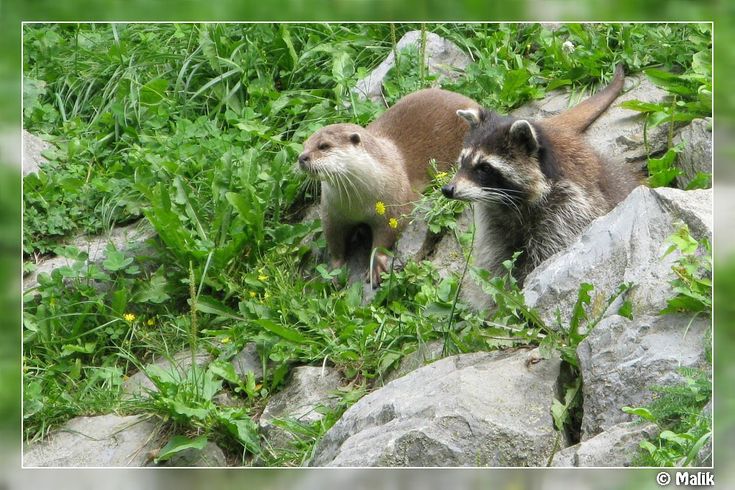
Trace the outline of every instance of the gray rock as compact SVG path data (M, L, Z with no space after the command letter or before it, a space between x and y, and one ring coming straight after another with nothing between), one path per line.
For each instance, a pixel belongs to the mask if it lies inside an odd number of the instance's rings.
M78 417L69 421L60 429L52 433L49 438L38 443L32 443L24 448L23 460L26 467L129 467L144 466L151 459L150 452L158 449L159 445L157 438L157 424L149 418L138 416L103 415L92 417Z
M683 189L699 172L712 174L712 125L711 118L704 119L696 119L676 133L672 141L674 145L684 142L684 148L678 157L677 163L683 174L677 177L677 185Z
M41 154L45 151L51 148L50 144L25 130L23 130L23 160L22 164L23 168L23 176L27 175L31 173L36 173L43 164L47 163L46 158Z
M402 265L409 261L421 261L433 245L433 236L429 231L425 220L420 217L417 217L411 221L407 225L402 231L400 236L396 243L394 248L397 264Z
M551 455L556 437L550 411L560 364L558 360L547 360L526 366L529 351L506 351L502 352L465 354L442 359L398 379L364 397L347 410L316 447L310 466L543 466Z
M386 384L428 364L441 358L444 344L443 340L436 340L426 343L420 343L416 350L404 356L400 361L398 367L391 371L384 378L384 383Z
M163 358L147 366L147 370L154 366L162 370L173 380L185 380L191 370L192 362L191 350L184 350L174 355L171 359ZM123 399L141 398L144 399L149 397L151 392L157 392L158 389L153 382L147 375L145 370L142 370L125 380L123 384ZM212 357L206 352L199 352L195 357L196 366L203 369L212 361Z
M677 369L681 367L702 367L706 366L705 349L705 334L711 326L709 317L701 315L692 320L691 315L679 314L671 314L660 316L634 316L633 321L615 314L602 320L577 348L583 382L583 398L582 441L587 439L620 423L637 420L636 416L626 414L620 409L624 406L638 407L648 405L655 398L649 387L656 385L673 385L683 380Z
M181 451L175 454L169 459L164 462L156 464L152 462L146 466L175 467L222 467L227 466L226 457L221 448L214 443L208 442L204 448L200 450L191 448Z
M142 220L125 226L112 228L108 234L97 236L82 235L67 242L67 244L82 251L86 251L88 256L87 263L100 263L106 259L106 248L109 243L113 243L118 251L124 250L141 253L145 250L147 241L157 235L146 220ZM74 260L61 256L57 256L41 261L34 271L23 277L23 286L24 292L38 285L38 275L44 273L50 273L55 269L73 264Z
M616 425L596 436L580 443L562 450L555 454L551 466L558 467L625 467L630 466L640 447L640 442L655 437L659 431L658 427L654 424L643 424L636 422L630 422Z
M625 91L585 132L585 139L600 155L614 162L628 162L634 167L640 167L648 156L643 140L645 118L641 113L620 107L621 102L632 100L655 103L665 101L669 93L653 84L644 74L637 74L626 78ZM560 89L553 91L543 99L531 102L511 112L514 117L530 118L545 118L559 113L581 102L586 96L570 98L569 92ZM665 124L653 129L647 129L647 140L651 155L665 151L667 147L668 128Z
M214 396L212 401L217 405L222 407L229 408L240 408L245 406L245 403L243 399L232 395L229 391L222 391Z
M469 57L463 53L461 49L451 42L434 33L426 32L426 40L425 53L428 73L436 75L440 78L448 78L452 79L457 77L457 71L463 70L470 62ZM390 69L395 65L395 53L391 52L382 63L364 78L357 82L355 92L358 96L382 103L382 83ZM421 44L421 31L409 31L396 44L396 49L399 53L411 45L419 49Z
M271 447L286 447L292 439L290 433L274 424L276 419L292 419L300 423L309 424L321 420L324 416L316 409L321 406L329 408L334 408L339 397L334 393L341 385L342 380L338 371L332 367L299 366L293 369L291 376L284 388L270 398L259 420L259 424L266 439Z
M693 236L712 238L712 190L684 191L666 188L653 189L638 187L609 214L595 220L576 242L544 262L526 278L523 292L528 306L535 307L549 326L554 326L557 308L563 319L570 320L580 283L591 283L595 288L593 293L605 300L625 281L636 284L627 296L633 303L633 316L658 313L673 295L670 282L673 278L671 267L678 255L677 251L663 258L669 246L666 240L676 229L679 221L687 224ZM620 300L612 305L607 314L616 313Z
M263 380L263 369L260 356L257 351L257 344L254 342L250 342L245 345L245 347L230 361L237 375L244 381L248 372L252 372L256 382Z

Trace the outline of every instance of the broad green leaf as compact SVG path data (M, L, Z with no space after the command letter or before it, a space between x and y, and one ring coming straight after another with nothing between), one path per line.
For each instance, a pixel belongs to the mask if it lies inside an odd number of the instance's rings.
M168 443L160 450L156 459L156 463L166 461L179 452L189 449L202 450L206 445L208 441L206 436L202 435L193 439L188 438L184 436L176 435L170 439Z
M304 344L311 341L298 331L278 324L269 319L259 319L254 322L269 331L287 340L300 344Z
M111 272L118 271L125 268L133 262L133 258L125 258L124 253L119 251L115 247L111 242L106 249L106 257L102 264L105 269Z
M621 410L627 414L636 415L648 421L655 421L655 419L651 412L647 409L641 407L635 408L624 406Z

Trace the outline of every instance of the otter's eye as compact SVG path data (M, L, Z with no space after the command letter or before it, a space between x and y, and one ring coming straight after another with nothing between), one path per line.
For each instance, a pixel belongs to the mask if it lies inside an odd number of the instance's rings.
M321 143L318 147L319 150L328 150L330 147L331 146L327 143Z

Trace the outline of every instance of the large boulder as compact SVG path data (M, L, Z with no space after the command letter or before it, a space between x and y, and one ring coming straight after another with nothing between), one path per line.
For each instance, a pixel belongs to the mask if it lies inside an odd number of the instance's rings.
M630 466L639 450L641 441L650 439L658 434L659 430L655 424L647 423L631 422L617 425L588 440L562 450L555 454L551 466L558 467L625 467Z
M330 429L316 448L309 466L544 466L552 454L557 437L550 411L560 367L559 360L544 360L534 364L526 362L533 353L523 350L466 354L442 359L391 382L363 398L345 412L340 420Z
M626 414L620 409L624 406L641 407L653 402L654 394L650 388L655 385L673 385L683 381L678 368L707 368L705 349L706 334L711 325L709 316L701 315L693 319L692 315L678 314L669 314L661 316L636 316L632 320L616 315L605 318L593 329L577 349L583 383L583 399L582 440L587 439L620 423L638 420L637 416Z
M453 43L432 32L427 32L425 50L426 62L428 73L436 75L440 78L456 78L458 72L464 69L470 62L470 58L458 47ZM388 73L395 65L395 57L392 51L382 63L356 84L355 92L362 98L366 98L379 103L383 103L382 88L383 81ZM409 31L396 44L396 51L400 52L411 46L420 49L421 41L421 31Z
M30 444L24 448L23 461L25 467L135 467L144 466L149 463L160 444L156 436L157 424L154 420L140 416L129 416L123 417L112 414L92 417L80 417L72 419L42 442Z
M655 315L666 306L667 300L674 295L669 282L673 279L672 264L679 257L677 252L664 256L670 245L666 239L675 232L680 223L685 223L694 237L711 239L712 227L712 190L684 191L667 188L650 189L642 186L636 189L610 213L595 220L583 234L568 248L545 261L526 278L523 292L528 306L537 308L548 325L554 325L557 309L563 319L570 319L581 282L593 284L595 294L607 299L623 282L631 282L635 285L628 295L633 304L633 315ZM614 304L607 313L613 314L617 309Z

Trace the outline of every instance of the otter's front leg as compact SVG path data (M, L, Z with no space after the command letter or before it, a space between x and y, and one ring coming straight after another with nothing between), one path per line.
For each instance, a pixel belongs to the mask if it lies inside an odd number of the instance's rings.
M398 234L398 230L389 227L387 223L383 222L378 225L371 226L373 238L373 248L382 248L390 250L396 242ZM372 269L368 271L367 283L372 277L372 282L373 288L377 288L381 282L381 274L389 271L390 257L378 249L374 255Z
M322 226L327 243L328 252L330 259L330 265L331 269L342 268L346 263L346 245L348 236L351 228L338 220L332 218L325 214L322 219Z

